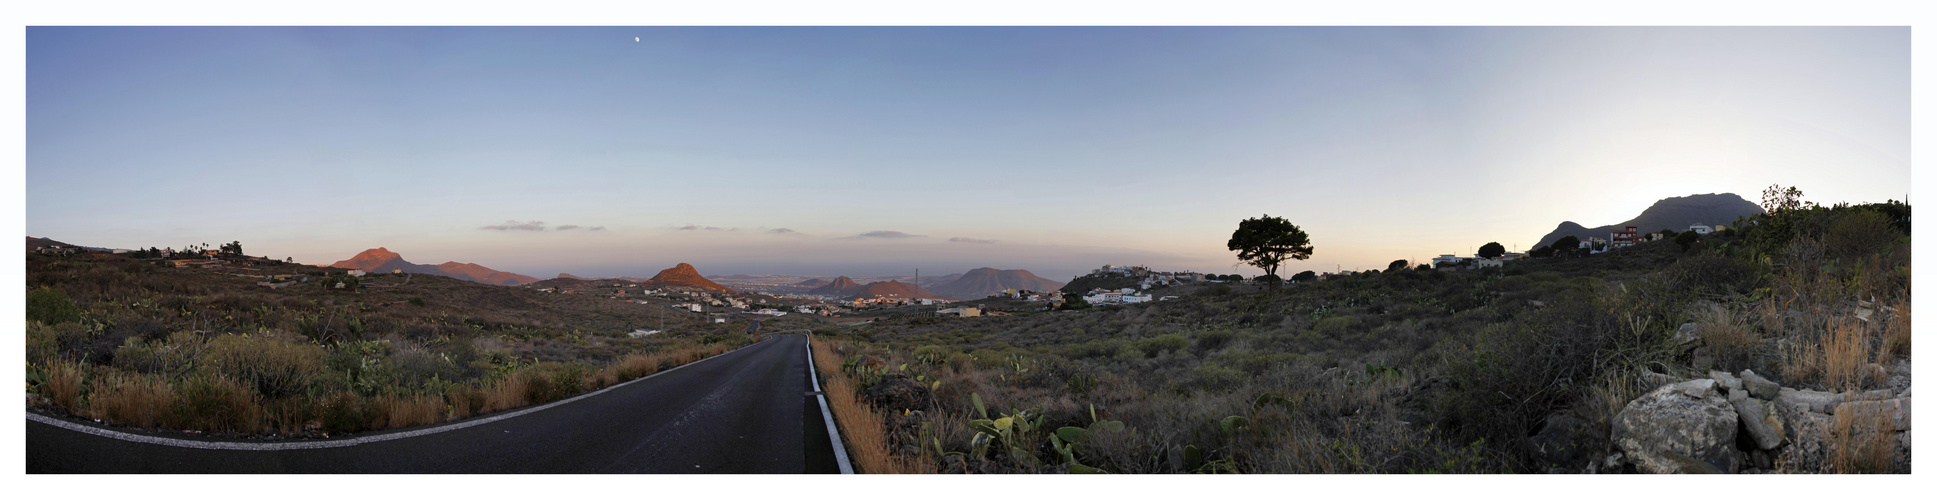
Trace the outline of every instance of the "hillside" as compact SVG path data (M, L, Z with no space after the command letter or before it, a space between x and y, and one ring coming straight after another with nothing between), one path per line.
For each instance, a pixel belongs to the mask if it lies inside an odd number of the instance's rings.
M1764 213L1759 206L1732 193L1719 193L1666 198L1655 203L1636 217L1622 223L1589 228L1570 221L1563 222L1554 230L1541 238L1534 247L1546 246L1565 236L1609 238L1609 234L1616 229L1631 225L1637 226L1642 234L1669 229L1679 232L1684 231L1692 224L1731 224L1739 217Z
M447 262L436 266L415 264L403 259L400 254L390 251L383 247L363 251L349 259L333 263L329 267L361 270L371 273L387 273L399 270L408 273L451 277L468 281L498 285L517 285L540 281L536 278L518 274L498 271L472 263Z
M808 287L813 288L823 286L829 283L829 281L818 278L813 278L795 284L795 286Z
M1008 289L1047 291L1062 288L1064 283L1042 278L1026 270L1000 270L984 267L971 270L952 282L934 288L932 292L953 298L969 300L981 298Z
M916 285L893 280L872 283L850 292L849 298L899 298L906 299L913 298L942 299L946 300L951 298L928 291Z
M686 263L680 263L675 266L661 271L656 275L642 283L641 286L649 288L696 288L715 291L732 292L733 290L705 278L692 266Z
M26 237L26 250L32 253L37 247L74 248L78 248L78 246L45 238Z
M1059 289L1066 294L1082 294L1098 288L1109 289L1134 288L1139 286L1139 279L1130 276L1120 275L1097 275L1093 274L1078 277Z
M863 287L847 276L840 276L823 286L808 291L807 294L839 297L850 297L855 290Z

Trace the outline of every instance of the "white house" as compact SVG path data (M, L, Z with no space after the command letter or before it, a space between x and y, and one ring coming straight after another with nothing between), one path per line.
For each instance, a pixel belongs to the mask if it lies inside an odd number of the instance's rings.
M351 270L347 272L351 276L360 277L366 275L366 272L362 270Z
M1697 223L1689 226L1688 230L1699 234L1710 234L1712 230L1710 226Z

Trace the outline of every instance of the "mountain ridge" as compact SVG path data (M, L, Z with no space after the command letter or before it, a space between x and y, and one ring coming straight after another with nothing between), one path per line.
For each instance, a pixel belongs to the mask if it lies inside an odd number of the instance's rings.
M1065 283L1039 277L1024 269L1000 270L988 267L981 267L969 271L956 280L934 288L933 293L964 300L978 299L1008 289L1047 291L1061 289Z
M416 264L403 259L401 255L384 247L378 247L363 251L348 259L331 264L327 267L355 269L373 273L384 273L396 271L449 277L468 281L498 285L520 285L541 280L536 278L514 273L499 271L473 263L461 263L450 261L437 265Z
M1606 239L1613 230L1634 224L1641 234L1657 232L1663 229L1670 229L1677 232L1686 231L1689 225L1696 224L1716 225L1733 223L1738 217L1764 213L1761 207L1733 193L1711 193L1665 198L1656 202L1635 217L1621 223L1589 228L1571 221L1563 221L1552 231L1540 238L1533 248L1545 247L1566 236L1574 236L1578 238L1597 237Z

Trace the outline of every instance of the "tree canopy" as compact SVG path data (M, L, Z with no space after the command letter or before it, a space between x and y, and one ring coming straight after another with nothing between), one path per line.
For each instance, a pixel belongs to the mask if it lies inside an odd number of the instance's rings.
M1478 249L1477 256L1481 258L1491 259L1497 258L1505 254L1506 251L1504 246L1497 242L1489 242Z
M1239 260L1264 270L1267 274L1275 276L1278 268L1287 259L1306 260L1314 253L1308 235L1297 226L1284 219L1266 214L1258 218L1251 218L1243 220L1228 242L1228 249L1239 252Z

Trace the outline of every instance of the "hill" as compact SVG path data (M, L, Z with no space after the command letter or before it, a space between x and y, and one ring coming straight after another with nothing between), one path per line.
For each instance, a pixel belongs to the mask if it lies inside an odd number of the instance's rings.
M1066 294L1083 294L1097 288L1108 289L1135 288L1139 286L1140 279L1126 275L1108 274L1102 275L1092 274L1078 277L1059 289Z
M984 267L971 270L952 282L934 288L934 292L945 296L967 300L978 299L1008 289L1047 291L1062 288L1064 283L1042 278L1026 270L1000 270Z
M675 266L661 271L653 277L640 284L649 288L695 288L718 291L729 292L733 290L705 278L692 266L686 263L680 263Z
M840 276L825 285L819 287L808 291L807 294L839 297L850 297L855 290L863 287L847 276Z
M80 248L79 246L53 240L46 238L26 237L26 251L33 252L39 247L68 248Z
M1644 234L1669 229L1679 232L1694 224L1730 224L1740 217L1764 213L1761 207L1732 193L1719 193L1666 198L1655 203L1636 217L1622 223L1590 228L1568 221L1562 222L1557 228L1540 239L1534 248L1546 246L1565 236L1608 238L1611 231L1630 225L1637 226L1639 231Z
M415 264L403 259L402 255L389 251L384 246L364 251L349 259L333 263L329 267L361 270L372 273L387 273L400 270L407 273L443 276L476 282L498 285L518 285L540 281L536 278L513 273L497 271L480 265L469 263L447 262L436 266Z
M808 287L812 288L817 287L824 286L830 282L826 280L818 278L813 278L795 284L795 286Z
M951 298L928 291L916 285L893 280L872 283L851 292L850 298L901 298L906 299L913 298L942 299L946 300Z

